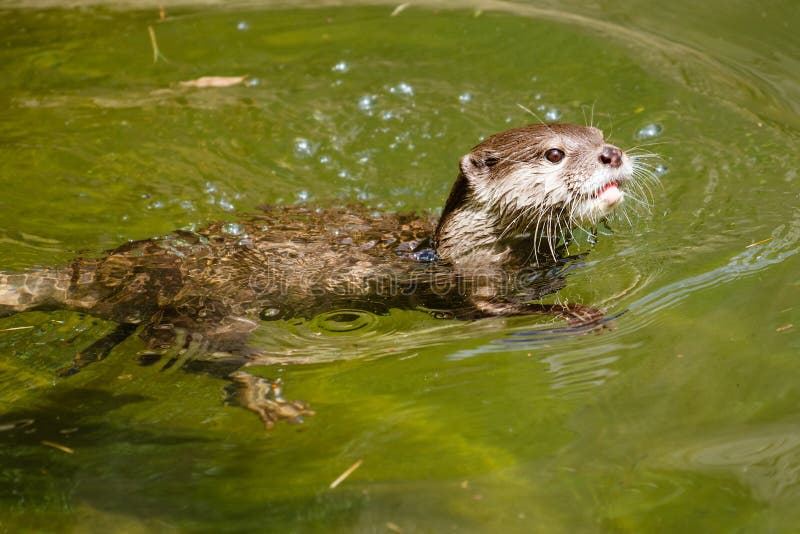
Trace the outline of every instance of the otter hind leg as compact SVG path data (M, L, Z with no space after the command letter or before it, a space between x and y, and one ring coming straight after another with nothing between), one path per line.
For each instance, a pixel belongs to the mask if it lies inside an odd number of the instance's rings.
M266 429L271 429L280 419L293 423L302 423L304 416L315 415L305 402L285 399L282 395L283 384L280 379L272 380L252 375L240 369L262 354L246 344L258 323L243 317L225 317L217 322L205 321L201 323L182 317L161 317L159 322L147 326L140 335L147 341L150 350L142 355L141 365L150 365L158 361L162 372L169 372L179 368L189 372L201 372L228 379L230 383L225 387L226 401L254 412L262 421ZM166 363L160 364L162 356L166 356Z
M264 424L266 429L271 429L280 420L285 420L291 423L303 423L303 416L310 416L315 414L305 402L287 400L282 395L282 379L271 380L255 376L243 371L237 371L228 375L234 382L231 387L226 388L229 393L229 399L238 405L244 407L258 415Z

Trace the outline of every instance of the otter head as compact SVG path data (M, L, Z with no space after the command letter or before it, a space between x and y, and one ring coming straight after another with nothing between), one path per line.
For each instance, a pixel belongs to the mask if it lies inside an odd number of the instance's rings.
M461 159L459 176L451 191L435 234L436 249L441 258L454 261L477 250L501 254L508 248L507 241L522 235L529 236L531 254L542 248L553 255L558 240L568 234L574 226L595 224L623 201L625 187L635 170L632 159L616 146L606 143L602 132L596 128L554 123L530 125L493 135L475 147Z

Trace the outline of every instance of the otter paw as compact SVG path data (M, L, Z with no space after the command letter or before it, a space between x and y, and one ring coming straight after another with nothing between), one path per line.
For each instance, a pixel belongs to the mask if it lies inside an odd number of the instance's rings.
M261 419L267 429L271 429L278 420L286 420L290 423L303 423L303 416L310 416L315 414L305 402L287 400L282 397L282 379L271 380L254 376L243 371L238 371L229 375L235 382L234 396L238 404L256 413Z

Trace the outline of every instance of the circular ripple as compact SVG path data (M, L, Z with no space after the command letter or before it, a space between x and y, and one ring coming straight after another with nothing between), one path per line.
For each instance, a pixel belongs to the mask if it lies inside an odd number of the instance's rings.
M313 318L311 322L314 327L324 332L329 332L338 334L369 330L374 329L378 323L379 319L375 314L363 310L353 309L341 309L319 314Z

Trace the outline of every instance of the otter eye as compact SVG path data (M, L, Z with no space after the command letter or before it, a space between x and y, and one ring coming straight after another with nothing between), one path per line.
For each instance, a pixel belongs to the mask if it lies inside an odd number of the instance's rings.
M487 156L483 161L484 165L488 167L491 167L497 164L499 158L498 158L494 156Z
M553 148L548 150L545 154L546 159L552 163L559 163L563 159L565 155L564 151L559 149Z

